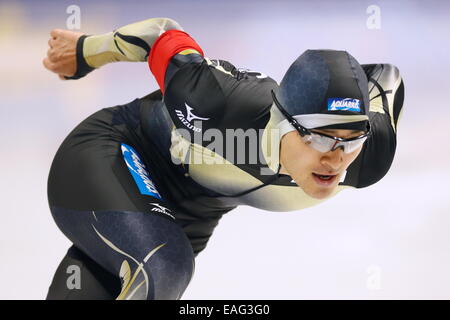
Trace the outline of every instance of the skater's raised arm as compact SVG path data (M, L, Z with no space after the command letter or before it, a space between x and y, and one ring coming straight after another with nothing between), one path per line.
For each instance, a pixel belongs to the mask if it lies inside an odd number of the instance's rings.
M153 45L157 38L166 31L171 30L182 30L181 26L174 20L167 18L153 18L127 25L105 34L97 35L86 35L82 33L68 30L58 29L51 30L47 56L43 61L44 66L49 70L58 74L61 79L79 79L96 68L98 68L107 63L121 61L142 62L146 61Z

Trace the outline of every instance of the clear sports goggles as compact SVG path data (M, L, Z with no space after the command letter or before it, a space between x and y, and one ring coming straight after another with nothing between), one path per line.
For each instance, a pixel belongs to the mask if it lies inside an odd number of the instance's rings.
M300 135L303 140L307 144L316 150L323 153L336 150L336 149L341 148L343 149L344 153L352 153L364 144L370 134L370 125L368 122L368 127L366 132L362 135L355 137L346 139L344 138L336 137L316 132L313 132L299 124L297 120L290 115L281 105L277 99L273 90L272 91L272 96L276 106L286 118L291 125L298 131Z

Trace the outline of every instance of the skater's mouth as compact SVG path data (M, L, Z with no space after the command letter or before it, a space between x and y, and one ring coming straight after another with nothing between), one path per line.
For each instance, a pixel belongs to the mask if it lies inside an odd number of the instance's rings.
M315 173L312 173L313 177L315 181L318 185L327 187L332 185L335 181L336 180L338 175L337 174L331 175L327 175Z

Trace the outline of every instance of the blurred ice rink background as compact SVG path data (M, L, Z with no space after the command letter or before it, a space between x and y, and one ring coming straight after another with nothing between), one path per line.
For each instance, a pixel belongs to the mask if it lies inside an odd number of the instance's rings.
M405 83L406 93L403 115L399 126L397 154L390 172L377 184L365 189L345 191L324 204L299 212L275 213L243 206L223 217L206 249L196 259L196 273L183 299L202 299L450 299L450 198L449 189L450 61L450 2L446 1L218 1L10 1L0 0L0 133L2 145L0 153L0 186L2 211L0 221L0 273L2 277L1 299L43 299L55 270L70 244L53 222L47 203L46 187L48 171L58 146L75 125L98 109L124 103L153 91L157 86L145 63L123 63L108 65L78 81L62 81L44 69L41 62L46 53L49 31L54 28L66 28L67 6L74 4L81 8L81 31L90 34L103 33L129 23L153 17L169 17L178 21L200 44L208 57L228 60L239 66L261 71L279 81L293 60L308 48L346 49L362 63L392 63L399 67ZM372 4L381 8L381 29L367 29L367 9Z

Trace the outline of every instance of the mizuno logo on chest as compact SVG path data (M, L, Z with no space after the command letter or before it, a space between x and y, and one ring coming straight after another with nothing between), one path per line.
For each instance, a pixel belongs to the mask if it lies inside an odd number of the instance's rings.
M192 112L193 108L191 107L186 103L185 104L186 110L186 114L183 114L182 110L175 109L177 116L184 125L190 129L197 132L201 132L202 130L201 128L197 127L192 123L190 123L194 120L198 121L209 120L210 118L199 117Z

